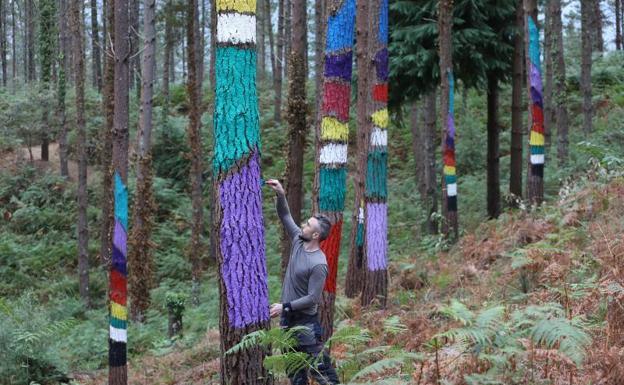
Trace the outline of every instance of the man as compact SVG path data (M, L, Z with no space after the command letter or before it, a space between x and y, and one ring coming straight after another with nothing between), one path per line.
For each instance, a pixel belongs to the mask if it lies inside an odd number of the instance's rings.
M292 243L289 262L284 278L281 302L271 305L270 312L271 318L281 316L280 325L284 327L303 326L307 327L309 331L297 333L298 344L296 350L306 353L315 358L322 353L322 358L318 366L309 372L320 385L339 384L339 379L328 355L324 348L321 338L322 334L317 312L323 289L328 272L326 257L320 248L320 242L328 237L332 223L324 215L314 215L304 222L300 229L295 223L290 213L284 190L279 180L272 179L265 182L277 193L276 207L278 215ZM303 369L289 375L292 385L308 385L307 369Z

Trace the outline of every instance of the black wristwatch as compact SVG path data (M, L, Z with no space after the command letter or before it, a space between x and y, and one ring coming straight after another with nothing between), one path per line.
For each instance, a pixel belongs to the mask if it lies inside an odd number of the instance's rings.
M290 312L292 309L291 304L289 303L284 303L282 304L283 308L283 311L286 312Z

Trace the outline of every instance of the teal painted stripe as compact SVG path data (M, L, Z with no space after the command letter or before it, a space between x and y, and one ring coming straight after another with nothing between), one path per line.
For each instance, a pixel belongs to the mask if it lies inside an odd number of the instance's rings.
M117 318L111 316L110 319L110 325L115 328L120 329L127 329L127 321L125 320L121 320Z
M453 184L457 183L457 179L456 175L445 175L445 181L446 185Z
M545 151L544 146L530 146L530 150L532 155L540 155L545 153Z
M260 150L260 143L258 102L256 90L256 54L254 50L230 46L230 47L217 47L215 64L216 78L216 91L219 96L215 101L214 126L214 135L215 151L213 161L213 168L216 174L227 171L238 160L247 156L256 150Z
M377 151L373 151L368 153L366 184L366 195L370 198L377 198L386 199L387 195L387 152Z
M529 54L531 63L533 63L541 74L540 54L539 39L539 30L535 22L530 15L528 18L529 42Z
M454 90L455 86L454 81L454 76L452 71L448 71L447 75L449 84L449 114L452 115L454 114Z
M321 211L331 211L329 212L343 211L344 207L347 172L345 168L320 168L319 188L319 205Z
M357 227L356 240L356 246L363 246L364 238L364 227L363 223L358 223Z
M128 193L127 188L124 184L120 175L117 171L115 171L114 178L114 188L115 192L114 203L114 213L115 217L122 225L127 232L128 226Z

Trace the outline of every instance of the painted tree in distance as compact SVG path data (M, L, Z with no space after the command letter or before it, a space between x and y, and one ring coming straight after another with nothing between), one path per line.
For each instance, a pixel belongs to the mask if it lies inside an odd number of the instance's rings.
M215 71L216 85L214 123L214 149L213 168L216 205L214 220L216 252L219 269L221 353L224 353L241 340L245 334L269 327L269 310L260 173L260 146L258 101L256 91L256 0L221 0L216 2L217 18L217 41ZM233 354L221 358L221 383L225 385L245 385L271 383L262 364L266 352L259 346Z
M329 237L321 243L321 248L327 258L328 266L328 276L325 284L320 311L320 319L325 338L331 335L333 327L333 318L338 260L340 252L347 171L346 172L349 112L351 87L353 38L355 18L355 0L333 1L327 3L323 83L320 126L316 126L317 134L316 154L318 190L318 207L320 212L330 218L332 225Z

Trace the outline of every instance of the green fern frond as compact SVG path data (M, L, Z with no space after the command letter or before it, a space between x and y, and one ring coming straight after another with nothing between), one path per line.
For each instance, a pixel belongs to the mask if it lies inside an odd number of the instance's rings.
M477 316L475 322L475 327L486 329L492 331L498 330L502 322L502 318L504 314L505 310L505 306L497 306L481 311Z
M327 344L340 343L346 344L352 346L363 345L369 342L372 338L369 331L366 329L361 328L357 326L349 325L346 326L340 325L337 329L327 342Z
M466 305L454 299L453 298L450 305L446 306L442 306L439 310L440 314L444 315L452 319L460 322L464 325L468 325L472 323L474 319L474 314L468 309Z
M276 354L265 357L263 365L270 373L286 373L284 374L294 373L311 365L308 354L301 352L286 352L288 353Z
M537 322L530 331L530 338L537 344L542 345L548 348L555 348L558 343L559 350L578 365L582 363L584 356L585 348L591 340L590 336L586 331L586 325L581 319L577 318L570 320L563 318L557 318L553 319L544 319Z
M388 370L400 368L407 364L417 360L421 360L424 358L421 354L410 352L399 351L396 355L377 361L365 367L356 373L351 379L354 380L374 374L379 374Z
M400 318L395 315L390 317L384 321L384 331L389 334L394 335L403 332L407 331L408 329L403 323L402 325Z

